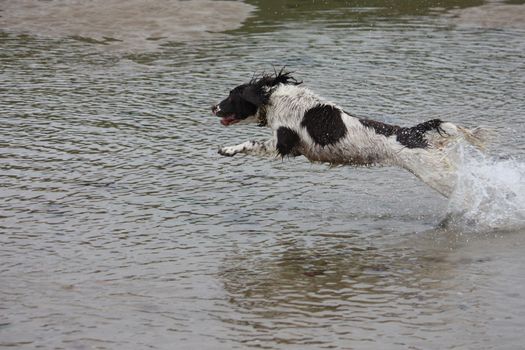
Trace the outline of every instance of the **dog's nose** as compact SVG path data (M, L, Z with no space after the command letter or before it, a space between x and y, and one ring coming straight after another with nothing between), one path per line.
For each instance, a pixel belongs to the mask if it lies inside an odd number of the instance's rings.
M213 105L211 108L213 114L216 115L217 113L220 109L218 105Z

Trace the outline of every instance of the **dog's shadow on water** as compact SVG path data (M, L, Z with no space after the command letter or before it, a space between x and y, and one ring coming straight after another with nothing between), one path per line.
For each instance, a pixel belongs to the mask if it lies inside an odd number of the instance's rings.
M243 315L243 325L262 332L274 330L287 325L322 327L330 327L335 322L342 322L347 326L355 322L377 323L409 319L415 324L428 325L436 322L446 326L446 318L440 315L471 307L478 304L459 301L456 296L470 293L473 287L472 280L490 280L491 274L512 263L512 256L524 262L521 252L525 244L525 236L519 232L495 232L484 234L465 234L459 231L438 228L425 232L412 234L393 244L370 244L370 240L359 245L359 238L333 235L326 235L311 244L295 236L278 242L270 252L257 247L239 251L222 262L219 277L228 296L230 306ZM226 320L235 328L239 320Z

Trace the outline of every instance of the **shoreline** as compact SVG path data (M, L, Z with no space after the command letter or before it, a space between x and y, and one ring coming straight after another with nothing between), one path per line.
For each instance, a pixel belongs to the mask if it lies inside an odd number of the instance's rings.
M31 0L19 0L0 3L0 27L7 31L54 38L73 38L93 44L104 49L131 51L147 51L156 49L161 44L169 42L185 42L211 38L225 31L238 29L256 8L243 2L202 0L193 0L189 1L173 0L158 1L153 3L146 0L56 0L43 2Z
M0 2L0 29L8 33L17 33L50 38L70 38L88 44L95 49L128 53L137 53L154 51L164 44L181 42L186 43L196 42L227 36L224 32L239 29L256 10L254 5L239 1L213 0L161 0L153 2L146 0L53 0L47 1L25 0ZM460 28L503 29L525 29L525 5L507 4L497 0L493 0L481 5L464 8L453 8L437 14L451 24Z

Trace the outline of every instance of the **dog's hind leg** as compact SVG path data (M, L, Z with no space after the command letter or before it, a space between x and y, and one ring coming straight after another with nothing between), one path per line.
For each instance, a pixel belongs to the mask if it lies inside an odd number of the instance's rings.
M273 156L277 155L277 151L274 139L271 139L264 142L258 141L247 141L238 145L219 148L218 153L224 156L233 156L239 153L251 155L266 156Z

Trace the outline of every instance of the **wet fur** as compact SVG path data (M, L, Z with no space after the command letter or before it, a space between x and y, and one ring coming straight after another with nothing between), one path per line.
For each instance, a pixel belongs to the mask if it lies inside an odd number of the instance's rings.
M271 128L274 136L265 142L257 141L248 141L238 145L220 148L218 153L224 156L233 156L238 153L262 155L298 156L303 155L311 161L351 165L392 165L407 169L443 195L449 196L455 183L456 162L444 151L452 141L462 137L472 143L478 141L474 134L466 129L458 127L451 123L435 119L410 127L404 127L356 117L346 112L339 106L323 99L305 87L288 72L282 71L252 79L249 83L240 85L231 91L229 96L219 104L212 107L213 114L229 121L227 125L237 123L254 123Z

